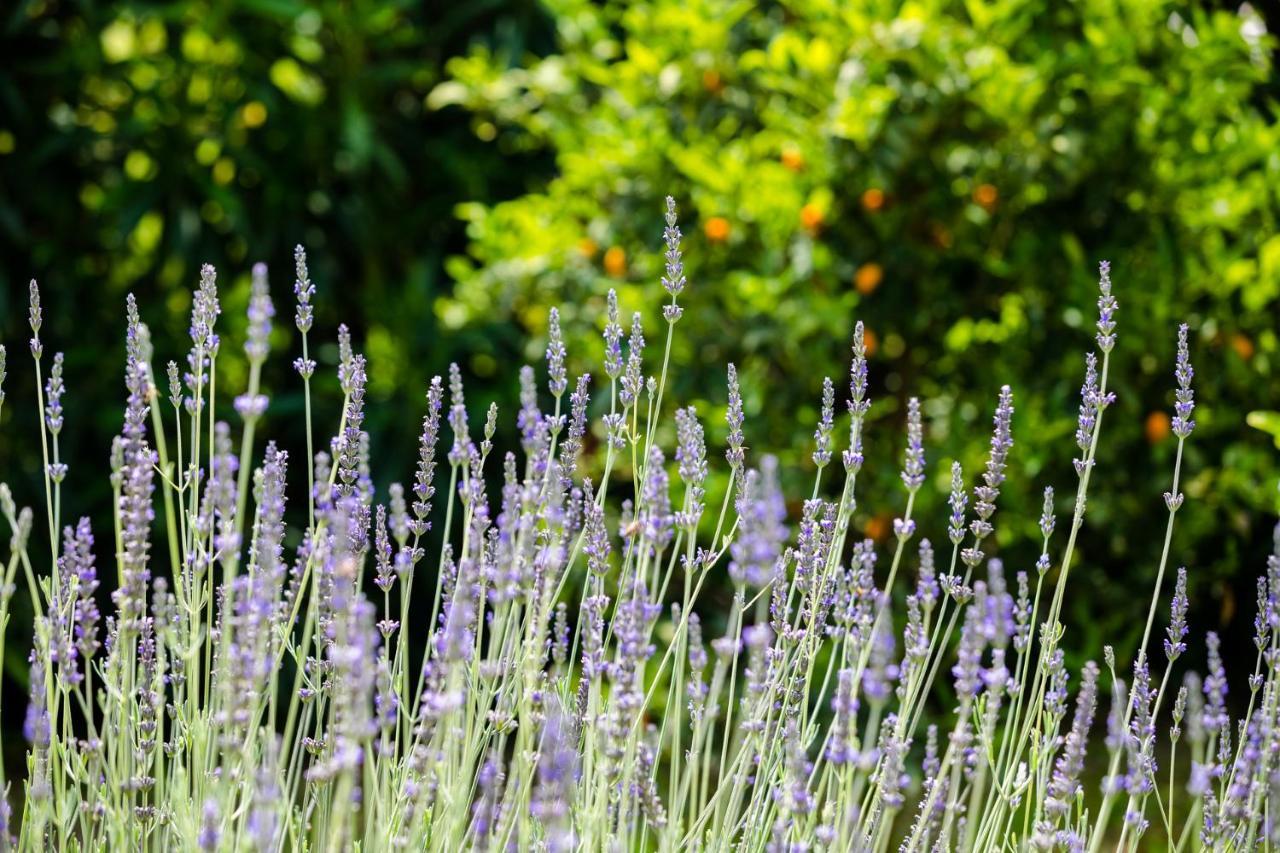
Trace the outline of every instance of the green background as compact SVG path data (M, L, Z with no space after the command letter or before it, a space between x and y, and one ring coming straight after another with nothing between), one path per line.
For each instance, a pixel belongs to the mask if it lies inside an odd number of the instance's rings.
M64 517L108 514L107 451L120 422L124 294L137 292L161 362L185 354L186 317L200 262L220 268L225 402L245 381L240 344L251 262L269 262L278 311L265 433L301 449L301 390L289 364L299 345L292 324L292 245L308 245L322 339L345 321L368 356L375 481L409 480L426 381L455 359L468 379L474 422L491 399L515 411L517 365L540 358L550 306L561 305L573 369L599 375L605 292L616 287L625 312L643 311L651 340L659 340L661 198L671 193L681 206L689 286L673 355L675 398L698 402L715 448L723 443L724 361L741 369L751 456L776 451L790 495L808 494L811 442L823 374L844 387L852 322L862 318L873 334L868 458L855 525L880 537L904 500L897 478L906 397L923 397L931 476L917 506L924 534L942 540L946 463L958 457L974 475L982 463L997 388L1015 389L1014 452L994 546L1011 570L1031 568L1040 490L1057 486L1059 517L1071 511L1074 412L1095 310L1097 261L1110 258L1121 311L1110 408L1067 612L1076 651L1132 647L1159 556L1175 440L1167 434L1176 323L1190 322L1198 404L1172 561L1189 566L1195 631L1226 625L1228 660L1249 647L1253 582L1269 551L1280 475L1280 161L1275 40L1253 10L1144 0L763 3L690 0L411 3L274 0L107 4L51 2L5 3L0 81L0 338L9 348L8 400L0 417L0 473L23 503L39 504L38 436L26 328L26 280L36 276L44 288L46 351L67 350ZM333 343L320 347L319 429L333 429L338 402ZM11 642L4 724L18 720L26 646ZM501 446L513 445L514 418L505 418ZM31 617L19 607L12 630L25 631Z

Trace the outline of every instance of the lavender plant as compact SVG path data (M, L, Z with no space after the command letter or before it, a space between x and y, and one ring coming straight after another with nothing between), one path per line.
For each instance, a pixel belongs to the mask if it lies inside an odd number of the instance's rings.
M957 462L938 472L948 491L946 519L917 518L916 499L931 481L921 402L907 401L900 496L875 496L898 508L888 551L852 532L870 400L864 328L853 328L846 445L838 448L835 382L825 379L813 451L813 487L795 515L787 510L775 459L749 447L737 369L727 367L727 489L715 495L703 413L668 403L668 372L686 281L674 201L667 200L662 355L650 353L638 314L627 339L612 291L603 336L603 383L569 375L558 312L551 314L543 391L534 366L519 371L519 452L495 459L496 406L475 433L458 367L426 388L416 469L379 495L370 473L378 460L363 429L368 362L340 327L336 377L319 373L309 345L317 290L298 247L294 291L308 444L301 459L255 433L271 401L261 382L275 314L265 265L254 266L248 312L247 387L230 401L240 423L218 421L219 296L216 271L206 265L194 296L186 358L168 361L166 390L153 372L154 344L131 296L126 305L125 412L109 466L115 505L104 552L88 518L64 525L60 445L65 377L60 353L44 362L40 292L30 285L30 329L45 486L44 520L0 489L11 540L0 593L0 626L7 627L20 569L35 617L18 819L0 806L0 847L24 849L481 850L1058 850L1139 849L1159 837L1172 849L1242 849L1280 843L1280 539L1258 582L1257 654L1244 717L1230 717L1218 638L1209 633L1204 677L1187 668L1187 569L1177 570L1161 657L1147 652L1161 610L1195 401L1188 326L1178 328L1173 429L1178 440L1163 543L1141 644L1068 672L1062 614L1107 409L1118 303L1102 263L1095 347L1085 358L1068 526L1059 534L1054 488L1046 486L1036 562L1009 576L992 550L1002 484L1015 468L1014 390L999 390L985 468L971 481ZM344 395L328 441L315 451L311 381L336 382ZM99 571L115 562L112 608L99 611ZM307 483L306 509L286 505L290 469ZM714 586L733 590L728 612L713 612L705 599ZM1105 689L1113 697L1104 742L1093 731ZM1086 771L1091 753L1106 770L1100 790ZM589 432L599 436L602 459L583 459ZM838 450L844 480L823 484Z

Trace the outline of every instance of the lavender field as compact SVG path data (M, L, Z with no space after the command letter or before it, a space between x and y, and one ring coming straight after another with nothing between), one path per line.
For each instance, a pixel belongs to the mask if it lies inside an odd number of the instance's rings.
M311 280L303 247L293 257L291 288L255 265L244 341L223 337L218 271L205 265L192 297L188 341L160 339L141 318L164 312L128 297L121 309L126 347L118 438L94 471L66 465L60 447L78 427L62 407L90 377L71 374L43 326L47 313L73 310L29 286L30 343L5 342L2 386L34 385L39 434L2 436L43 460L44 495L28 508L0 485L0 509L9 530L0 611L7 653L29 654L25 774L8 777L0 846L20 849L275 850L1244 850L1280 846L1280 524L1271 558L1259 567L1252 629L1256 650L1247 681L1228 683L1217 633L1190 630L1187 573L1171 545L1177 519L1197 508L1185 495L1184 447L1196 441L1196 329L1171 325L1176 357L1167 369L1176 452L1162 501L1131 523L1165 530L1153 587L1134 591L1129 618L1144 625L1140 642L1092 647L1063 625L1065 601L1092 593L1074 578L1095 483L1108 477L1095 465L1122 360L1112 358L1124 330L1124 260L1100 263L1093 334L1080 334L1077 430L1048 449L1072 460L1073 479L1044 484L1040 518L1009 520L999 507L1006 478L1025 478L1019 451L1045 438L1018 430L1019 389L1006 385L990 401L989 453L976 471L933 459L920 401L910 396L896 448L897 490L869 489L860 478L873 399L864 325L848 317L849 375L825 378L799 495L784 495L778 459L744 427L742 380L735 365L683 364L670 357L689 292L675 202L667 199L662 279L646 295L663 306L659 328L623 316L611 291L591 374L570 375L560 313L551 311L544 363L510 372L506 406L470 407L458 366L395 400L421 422L416 463L384 490L373 486L383 453L365 431L367 382L380 368L346 327L316 328L313 310L334 285ZM258 431L275 391L261 383L264 364L290 360L304 395L305 446L284 447ZM723 377L724 445L708 442L708 413L673 397L676 375L709 370ZM110 478L112 517L78 519L64 510L81 478ZM1033 532L1034 564L1005 565L993 534L1001 527ZM864 503L893 514L891 537L863 538L849 521ZM230 349L242 347L249 372L229 390L220 368ZM493 441L502 420L517 425L519 449L499 454ZM32 637L8 624L18 603L36 610ZM342 408L312 407L313 388L340 388ZM318 366L315 350L337 339L336 372ZM918 496L945 498L946 514L916 514ZM711 470L726 472L728 487L711 491Z

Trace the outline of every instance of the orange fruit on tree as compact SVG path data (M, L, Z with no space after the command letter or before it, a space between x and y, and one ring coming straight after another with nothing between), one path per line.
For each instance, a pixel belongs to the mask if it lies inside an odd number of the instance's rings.
M816 233L820 229L824 222L825 216L821 208L813 203L807 203L801 208L800 215L801 223L805 229L812 233Z
M1144 430L1147 441L1153 445L1162 441L1171 434L1171 420L1167 413L1157 410L1149 413L1145 421Z
M594 258L598 250L596 242L589 237L584 237L578 241L577 247L580 254L588 260Z
M720 243L725 242L728 238L731 232L731 224L727 218L719 216L715 216L708 219L704 225L704 232L706 236L711 242Z
M623 277L626 273L626 255L624 250L620 247L616 246L612 246L605 253L603 261L606 273L611 276L617 278Z
M859 267L856 271L854 277L855 289L863 296L869 295L877 289L883 278L883 268L875 262L869 262Z
M1253 356L1255 352L1255 346L1251 339L1242 333L1237 332L1231 336L1230 342L1233 349L1240 358L1245 361L1249 361Z
M973 193L973 197L974 201L988 211L992 211L997 205L999 196L998 189L993 185L989 183L983 183L976 188Z
M794 172L799 172L803 170L805 166L805 161L803 156L796 148L786 148L781 153L780 158L783 165L788 169Z
M884 206L885 200L885 194L883 190L874 187L868 189L862 194L861 201L863 208L870 212L877 212Z
M724 90L725 86L722 76L716 69L708 69L703 72L702 78L702 82L704 89L714 95L718 95Z

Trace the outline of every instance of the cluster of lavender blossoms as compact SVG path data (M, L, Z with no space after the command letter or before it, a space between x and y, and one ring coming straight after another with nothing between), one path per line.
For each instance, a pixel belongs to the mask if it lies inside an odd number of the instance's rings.
M570 374L559 312L551 312L545 368L519 371L518 452L495 452L498 407L473 421L457 366L426 387L416 466L380 495L373 485L377 459L364 426L369 363L346 328L339 328L336 371L314 360L310 342L316 293L301 246L294 257L294 324L302 337L293 363L305 389L306 455L255 438L271 400L259 377L280 334L265 265L253 267L245 345L248 381L233 397L219 385L218 274L204 266L192 305L189 350L167 362L167 389L157 383L155 342L128 298L123 425L109 459L115 510L111 519L63 518L64 358L44 353L40 291L31 283L30 322L46 505L22 509L0 484L0 509L11 533L0 593L0 623L6 626L20 585L36 613L25 724L27 773L0 803L0 849L261 850L932 850L1269 849L1280 844L1280 541L1257 584L1256 659L1244 716L1231 716L1218 636L1188 642L1187 570L1169 568L1185 443L1195 430L1189 328L1177 329L1173 483L1163 497L1168 527L1141 643L1068 671L1061 618L1106 413L1119 306L1103 263L1095 351L1086 355L1074 456L1075 498L1065 507L1046 486L1034 564L1008 567L995 553L1002 485L1017 469L1014 391L1005 385L994 400L989 455L975 478L956 462L930 468L924 405L906 399L900 492L887 547L853 530L871 400L864 328L854 327L845 443L837 431L836 381L824 379L812 453L813 489L801 504L787 504L777 460L750 447L737 368L728 366L723 477L701 412L663 397L686 278L674 200L667 199L662 351L648 353L639 313L626 331L612 290L603 337L603 383ZM311 380L341 388L342 410L325 413L332 436L314 445ZM917 518L918 496L946 497L946 518ZM305 508L287 501L289 479L306 477ZM1162 650L1155 618L1167 611ZM1204 675L1186 666L1207 653ZM7 352L0 346L0 406Z

